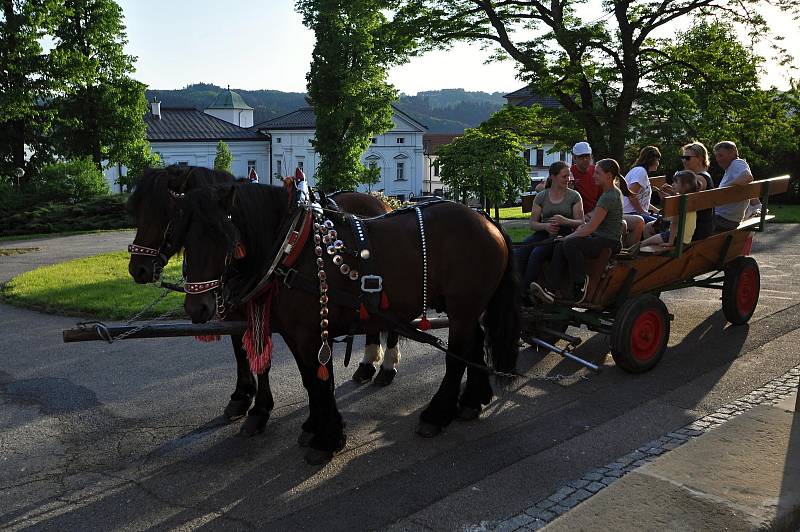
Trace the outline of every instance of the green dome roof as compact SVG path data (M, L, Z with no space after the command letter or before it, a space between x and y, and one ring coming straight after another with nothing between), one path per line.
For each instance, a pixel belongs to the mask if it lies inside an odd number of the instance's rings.
M252 110L253 108L247 104L241 96L228 88L227 90L221 92L207 109L239 109Z

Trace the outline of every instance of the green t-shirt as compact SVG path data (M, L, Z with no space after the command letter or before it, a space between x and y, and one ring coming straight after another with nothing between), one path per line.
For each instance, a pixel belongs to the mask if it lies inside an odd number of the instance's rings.
M559 214L569 219L573 218L573 206L581 201L579 193L571 189L566 189L563 199L557 203L551 203L550 196L551 188L547 188L537 194L534 199L534 204L538 205L542 208L541 221L546 222L555 215Z
M613 186L607 191L602 193L597 203L597 207L601 207L607 211L607 215L595 231L593 235L616 241L621 240L622 232L623 210L622 194L618 188Z

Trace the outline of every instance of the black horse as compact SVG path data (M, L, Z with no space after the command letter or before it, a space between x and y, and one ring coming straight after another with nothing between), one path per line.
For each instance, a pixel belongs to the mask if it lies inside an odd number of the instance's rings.
M227 172L200 167L171 166L146 170L136 184L128 203L128 209L136 225L136 234L130 252L129 273L137 283L143 284L157 281L163 268L179 247L172 247L169 237L173 230L171 219L175 215L179 199L186 192L208 185L236 182L234 176ZM224 411L225 418L232 420L249 413L241 429L243 435L253 435L263 431L274 403L269 385L268 369L258 376L258 382L251 371L241 335L231 335L237 369L237 379L235 389ZM391 211L390 207L378 198L367 194L344 192L334 195L337 207L360 216L376 216ZM373 364L383 356L379 334L371 334L366 338L365 357L353 377L360 383L368 382L375 372ZM389 385L396 372L390 363L399 361L398 335L391 331L387 336L386 361L375 379L376 384ZM243 317L241 309L233 309L225 318L240 321ZM249 409L257 395L256 407Z
M300 441L311 445L305 459L310 463L325 463L346 444L343 423L334 398L333 366L326 347L328 338L348 333L357 321L365 332L376 332L401 322L410 323L428 307L447 311L450 326L446 373L437 393L422 413L417 432L423 436L435 436L458 415L474 419L493 396L484 357L487 353L496 372L514 372L518 353L519 321L519 290L510 255L511 241L500 228L484 215L454 202L440 202L417 209L405 209L361 222L351 231L351 220L340 213L325 212L329 223L315 226L316 236L334 236L321 242L308 238L292 268L296 271L282 277L284 283L271 300L273 322L293 354L309 397L310 416L304 423ZM202 286L221 278L234 268L241 282L240 294L252 292L254 285L262 286L265 266L273 263L293 211L284 188L244 184L204 187L181 198L181 216L173 235L174 245L182 245L186 251L187 281ZM380 275L382 287L381 306L388 314L369 314L355 304L367 276L342 275L366 264L365 257L374 265L371 282ZM213 318L215 299L212 291L196 294L187 293L184 308L194 321L201 322ZM360 250L354 234L369 237L369 250ZM248 251L245 257L236 261L232 252L240 245ZM460 395L460 383L467 368L466 386Z

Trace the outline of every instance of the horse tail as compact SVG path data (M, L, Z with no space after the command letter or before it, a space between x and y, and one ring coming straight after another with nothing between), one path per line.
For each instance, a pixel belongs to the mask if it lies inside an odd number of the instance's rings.
M513 260L511 239L499 225L495 224L502 234L506 243L507 253L507 263L501 280L490 300L484 315L484 326L487 337L486 342L493 367L499 372L515 372L519 349L518 344L521 326L521 296L519 280Z

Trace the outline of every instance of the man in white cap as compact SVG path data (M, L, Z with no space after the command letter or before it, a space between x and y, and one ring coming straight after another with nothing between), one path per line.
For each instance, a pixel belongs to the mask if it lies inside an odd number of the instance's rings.
M593 211L602 192L601 187L595 183L594 178L595 166L593 163L591 147L588 142L579 142L574 145L572 152L573 158L573 164L570 169L574 180L574 188L580 195L583 201L584 211L586 213Z

